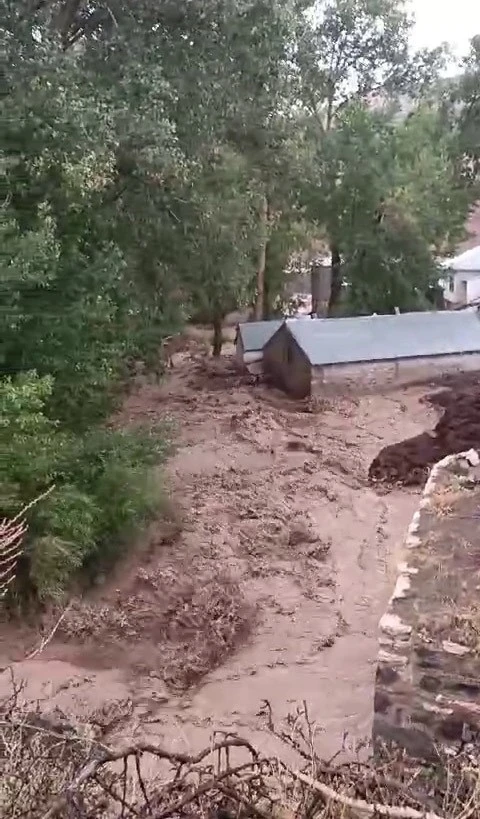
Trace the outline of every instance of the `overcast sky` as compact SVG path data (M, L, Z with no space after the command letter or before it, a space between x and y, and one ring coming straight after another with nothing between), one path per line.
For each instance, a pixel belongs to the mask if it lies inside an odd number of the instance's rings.
M420 47L424 46L433 47L443 42L449 42L457 54L461 55L467 52L469 40L476 34L480 34L480 0L410 0L411 7L415 15L417 22L414 37L415 46Z

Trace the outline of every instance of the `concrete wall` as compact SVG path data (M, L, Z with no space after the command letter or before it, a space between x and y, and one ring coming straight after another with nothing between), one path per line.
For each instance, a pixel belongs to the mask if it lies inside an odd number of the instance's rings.
M311 366L291 335L282 328L272 338L265 347L263 353L263 366L265 373L269 375L275 385L295 398L304 398L310 395L311 389Z
M468 303L480 297L480 271L475 272L461 271L455 272L451 271L448 277L443 279L443 290L445 300L451 304L456 305L460 305ZM450 276L453 283L453 291L450 286Z
M375 688L373 737L375 745L393 743L404 748L412 755L427 759L434 759L439 744L455 751L463 744L480 740L480 632L479 587L480 547L475 516L480 500L480 458L475 450L447 457L433 468L405 541L396 585L385 614L380 622L379 648Z
M321 368L314 368L312 382L312 393L322 394L331 390L335 391L343 389L361 391L368 391L380 388L393 388L451 372L480 370L480 352L471 354L406 359L393 362L385 362L333 365Z

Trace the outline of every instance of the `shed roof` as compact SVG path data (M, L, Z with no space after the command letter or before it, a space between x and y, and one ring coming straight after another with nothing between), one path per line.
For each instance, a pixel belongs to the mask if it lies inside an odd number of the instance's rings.
M283 320L270 320L272 321L248 322L239 324L238 328L244 351L249 352L261 351L265 345L279 328L283 325Z
M421 357L480 352L480 320L476 311L470 313L446 311L444 312L414 313L334 319L319 319L307 321L287 321L285 325L313 366Z
M473 272L480 273L480 245L477 245L450 259L446 259L443 266L454 272Z

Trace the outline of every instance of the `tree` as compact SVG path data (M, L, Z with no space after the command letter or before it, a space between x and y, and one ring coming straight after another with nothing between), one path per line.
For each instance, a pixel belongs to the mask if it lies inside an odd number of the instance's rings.
M446 92L443 96L444 110L447 124L454 129L458 140L456 146L459 163L459 171L466 185L472 186L474 195L478 196L478 185L480 177L480 34L471 39L469 52L462 61L460 68L461 73L450 81L447 86Z
M150 470L164 449L164 434L118 433L103 427L121 382L124 361L132 352L145 352L145 337L154 329L157 347L165 329L166 304L148 299L140 287L139 238L142 213L137 216L129 206L140 186L151 184L153 175L171 167L177 144L166 116L159 109L154 131L152 121L135 101L139 77L129 69L128 80L113 94L87 49L61 48L46 9L33 18L22 15L28 5L3 2L0 41L2 84L0 150L2 205L0 213L2 310L0 314L0 451L0 517L11 517L45 491L52 490L28 515L28 529L15 593L34 592L38 598L61 595L79 570L92 569L120 552L126 540L160 505L158 489L152 492ZM136 165L122 168L118 148L135 138ZM141 324L142 307L150 300L154 305L145 315L148 333Z
M183 193L184 202L178 227L183 239L182 263L184 268L181 277L190 300L190 309L197 317L213 325L213 355L220 356L222 346L222 322L227 313L249 303L252 297L253 271L252 254L257 245L257 233L256 207L259 196L251 189L247 163L241 155L225 146L215 150L204 164L202 173L195 177Z
M297 56L301 79L301 98L308 115L307 126L310 141L314 146L310 176L313 181L307 193L308 213L326 232L329 238L332 266L330 310L334 309L339 299L342 287L341 257L343 253L342 219L334 207L339 200L337 186L339 182L334 170L337 166L335 160L329 161L332 154L339 156L343 148L332 147L344 115L348 116L349 105L381 106L401 93L416 94L427 84L427 77L432 83L443 58L442 49L412 55L409 45L409 36L413 23L400 0L328 0L317 5L311 20L300 39ZM340 147L344 144L340 136Z
M393 308L414 309L426 303L422 295L439 275L434 257L461 238L470 201L463 187L458 181L450 152L451 135L442 129L438 114L427 107L421 108L404 121L393 123L387 115L356 105L345 110L325 149L324 159L332 181L329 204L336 217L330 236L342 250L343 274L349 285L350 306L359 311L393 312Z

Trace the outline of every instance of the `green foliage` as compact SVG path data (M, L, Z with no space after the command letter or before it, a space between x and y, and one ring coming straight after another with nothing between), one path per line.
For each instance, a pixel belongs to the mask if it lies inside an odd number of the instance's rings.
M25 373L14 379L6 378L0 381L0 448L2 452L1 486L2 490L0 516L14 516L30 501L53 487L52 491L28 512L29 538L26 544L26 568L23 578L41 598L61 596L81 568L94 568L113 561L138 526L142 525L159 507L161 500L159 480L152 472L153 467L160 463L167 452L166 431L145 432L141 430L125 431L96 428L81 436L63 430L44 413L53 389L51 377L40 378L34 373Z
M439 132L438 115L427 108L420 108L405 120L393 122L383 114L371 112L359 105L346 109L328 140L324 155L328 151L324 179L329 195L325 218L331 242L340 249L344 265L343 271L353 305L356 309L390 312L396 307L412 309L421 305L421 295L438 276L435 258L444 248L462 237L469 202L464 190L455 178L455 167L449 156L449 136Z
M0 371L7 375L33 368L41 375L56 374L48 411L71 429L85 428L108 415L123 370L122 363L128 356L146 357L181 318L175 304L166 306L166 275L158 249L159 226L150 232L149 227L163 224L151 196L145 196L155 174L162 175L171 167L171 152L175 150L175 138L158 96L161 84L155 71L149 78L131 59L125 81L113 87L109 81L117 56L106 59L96 43L90 48L64 54L58 47L46 10L38 14L37 38L11 4L3 3L6 24L1 33L6 92L1 97L0 169L4 203L0 217L1 258L0 283L7 307L0 317ZM133 221L131 217L141 201L143 208Z
M343 261L342 271L337 263L334 272L330 310L334 310L341 291L342 278L348 285L351 307L358 310L391 311L395 305L405 310L425 303L421 295L438 276L434 256L454 245L461 237L471 201L459 179L455 139L441 117L422 100L435 83L444 56L441 48L429 53L412 53L409 46L410 21L403 4L394 0L330 0L303 35L299 49L303 99L308 113L304 125L306 137L304 193L302 199L309 219L315 221L328 238L333 258ZM400 112L397 103L401 102L410 114Z
M451 127L457 139L456 150L459 161L459 170L466 184L473 189L472 195L477 197L479 193L480 171L480 34L471 39L469 52L462 61L459 75L445 83L442 96L443 110L446 117L445 127Z
M247 304L252 296L251 290L253 273L252 254L258 243L258 221L256 217L256 208L258 200L250 183L248 164L240 154L228 148L214 150L204 165L203 172L185 191L183 199L189 203L182 212L184 216L181 228L184 238L184 280L191 299L192 309L207 322L221 321L228 312Z

